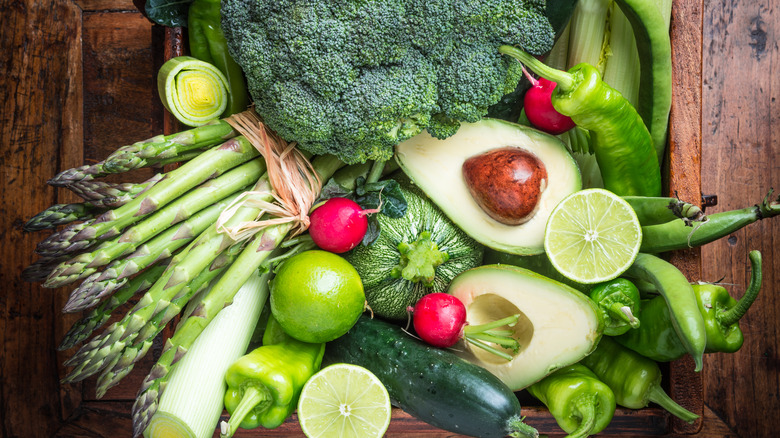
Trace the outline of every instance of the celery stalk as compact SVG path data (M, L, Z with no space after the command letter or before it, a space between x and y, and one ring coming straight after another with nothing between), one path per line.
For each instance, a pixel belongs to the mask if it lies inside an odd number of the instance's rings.
M636 107L638 102L640 76L639 63L639 54L637 48L632 26L617 4L613 2L610 7L609 14L609 25L610 29L607 60L603 73L603 80L626 97L631 104Z
M569 53L567 69L579 63L586 62L594 66L602 73L604 66L609 30L606 26L609 9L612 0L579 0L570 20Z
M224 375L230 364L245 354L260 314L268 298L268 273L251 276L235 295L233 304L220 311L197 339L188 352L173 369L165 390L162 394L159 407L143 435L148 438L165 437L209 437L213 435L223 409L223 400L226 389Z

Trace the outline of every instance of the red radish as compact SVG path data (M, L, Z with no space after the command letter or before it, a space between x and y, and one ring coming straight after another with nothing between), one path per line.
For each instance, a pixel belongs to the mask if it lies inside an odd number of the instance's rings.
M523 68L524 73L531 83L532 87L527 91L524 97L524 107L526 116L533 126L540 130L556 136L573 128L575 124L570 117L560 114L552 105L551 98L553 91L557 84L555 82L542 78L537 79L532 76Z
M441 348L450 347L461 339L465 339L469 343L511 361L512 356L505 352L488 344L492 343L515 352L519 351L519 342L513 338L512 330L495 330L503 326L513 327L517 322L520 315L510 316L494 322L472 326L468 325L466 308L457 297L441 292L425 295L411 308L413 319L413 325L417 335L430 345Z
M314 242L321 249L335 253L343 253L349 251L359 244L365 236L368 226L367 214L379 212L376 210L363 210L359 204L347 198L335 197L329 199L313 210L309 217L310 223L308 231Z

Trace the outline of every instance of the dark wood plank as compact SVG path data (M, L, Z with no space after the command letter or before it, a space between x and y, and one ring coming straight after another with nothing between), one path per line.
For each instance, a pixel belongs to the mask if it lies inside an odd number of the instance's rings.
M780 145L777 128L779 115L777 70L780 66L777 42L777 27L780 21L776 2L728 1L708 2L703 21L704 35L710 36L703 46L703 78L702 105L704 118L702 161L704 190L718 194L719 204L713 212L746 207L759 202L771 187L780 188ZM702 278L707 281L722 280L736 297L742 296L749 279L748 252L754 249L761 250L764 258L764 280L761 295L741 323L746 339L742 350L732 355L720 354L707 356L704 372L704 401L740 436L775 436L780 425L780 420L775 413L780 412L780 359L778 351L780 347L780 301L775 298L780 292L780 251L777 247L780 235L780 221L776 218L756 223L702 249Z
M700 204L702 192L701 185L701 43L702 39L701 26L702 0L673 1L670 29L672 41L672 74L674 86L670 122L669 149L667 160L669 195ZM702 387L702 376L694 371L693 361L688 357L669 364L670 396L684 407L699 415L703 414ZM701 257L699 248L673 253L670 261L682 271L690 281L696 281L701 276ZM694 434L702 428L702 419L690 424L675 419L671 422L675 433Z
M0 29L0 68L0 88L4 97L0 109L0 162L2 166L0 182L0 282L2 289L0 296L0 430L1 436L49 436L58 427L57 420L78 402L78 396L60 392L57 369L55 328L65 290L43 290L38 285L23 282L19 275L23 268L37 258L33 253L35 243L47 233L24 233L21 227L27 219L62 198L45 185L45 179L54 175L61 167L74 165L81 150L82 132L81 105L81 11L70 1L37 2L36 1L0 1L4 24Z

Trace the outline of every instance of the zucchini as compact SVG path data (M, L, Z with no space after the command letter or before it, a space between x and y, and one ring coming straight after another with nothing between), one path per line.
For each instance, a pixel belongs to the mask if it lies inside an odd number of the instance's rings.
M455 433L478 437L528 436L537 437L538 433L534 428L522 422L520 403L514 393L495 376L483 368L466 361L445 350L429 346L408 335L398 326L362 315L354 326L343 336L326 344L324 363L349 363L365 367L375 374L385 386L393 404L413 416L433 426Z
M407 203L407 209L404 217L394 218L381 214L376 216L381 230L378 238L369 246L361 245L344 254L344 258L354 266L362 279L368 305L375 314L387 319L407 320L407 307L412 306L424 295L435 292L444 292L452 279L462 272L481 265L484 247L478 243L455 225L418 187L414 185L400 172L396 179Z

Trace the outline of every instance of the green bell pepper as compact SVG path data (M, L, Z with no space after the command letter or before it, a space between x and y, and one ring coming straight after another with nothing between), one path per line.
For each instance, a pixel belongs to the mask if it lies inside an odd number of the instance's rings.
M325 347L324 343L311 344L296 340L285 333L274 317L270 316L263 338L263 345L237 360L228 368L225 378L228 388L224 398L225 407L231 415L229 421L221 423L221 437L231 437L238 428L251 429L261 426L270 429L278 427L290 416L295 408L302 389L307 380L320 369Z
M699 416L682 407L669 397L661 387L662 373L657 363L619 344L610 337L602 337L597 348L580 362L592 371L598 378L612 389L617 404L632 409L642 409L652 401L684 421L691 423L696 420Z
M589 293L589 297L597 304L605 324L604 334L611 336L620 335L640 326L640 320L635 317L640 312L640 292L632 282L626 279L619 278L595 286Z
M762 279L761 252L752 250L749 255L752 271L750 283L745 293L739 301L733 298L724 287L713 284L696 284L692 285L698 304L698 309L704 319L706 334L706 353L722 352L731 353L738 351L742 346L744 339L738 322L745 314L757 297L761 287ZM641 327L615 338L620 344L656 361L665 362L675 360L685 355L686 351L671 324L668 307L661 296L644 301L640 313L643 323Z
M221 25L220 0L194 0L190 6L188 17L188 34L190 55L200 60L215 65L227 78L229 95L227 108L221 117L226 117L246 110L248 106L248 94L242 69L229 54L227 44Z
M616 404L615 397L611 389L586 367L580 364L573 364L556 371L539 382L527 387L529 393L546 405L560 427L569 434L568 438L586 437L600 432L609 425L615 412Z

